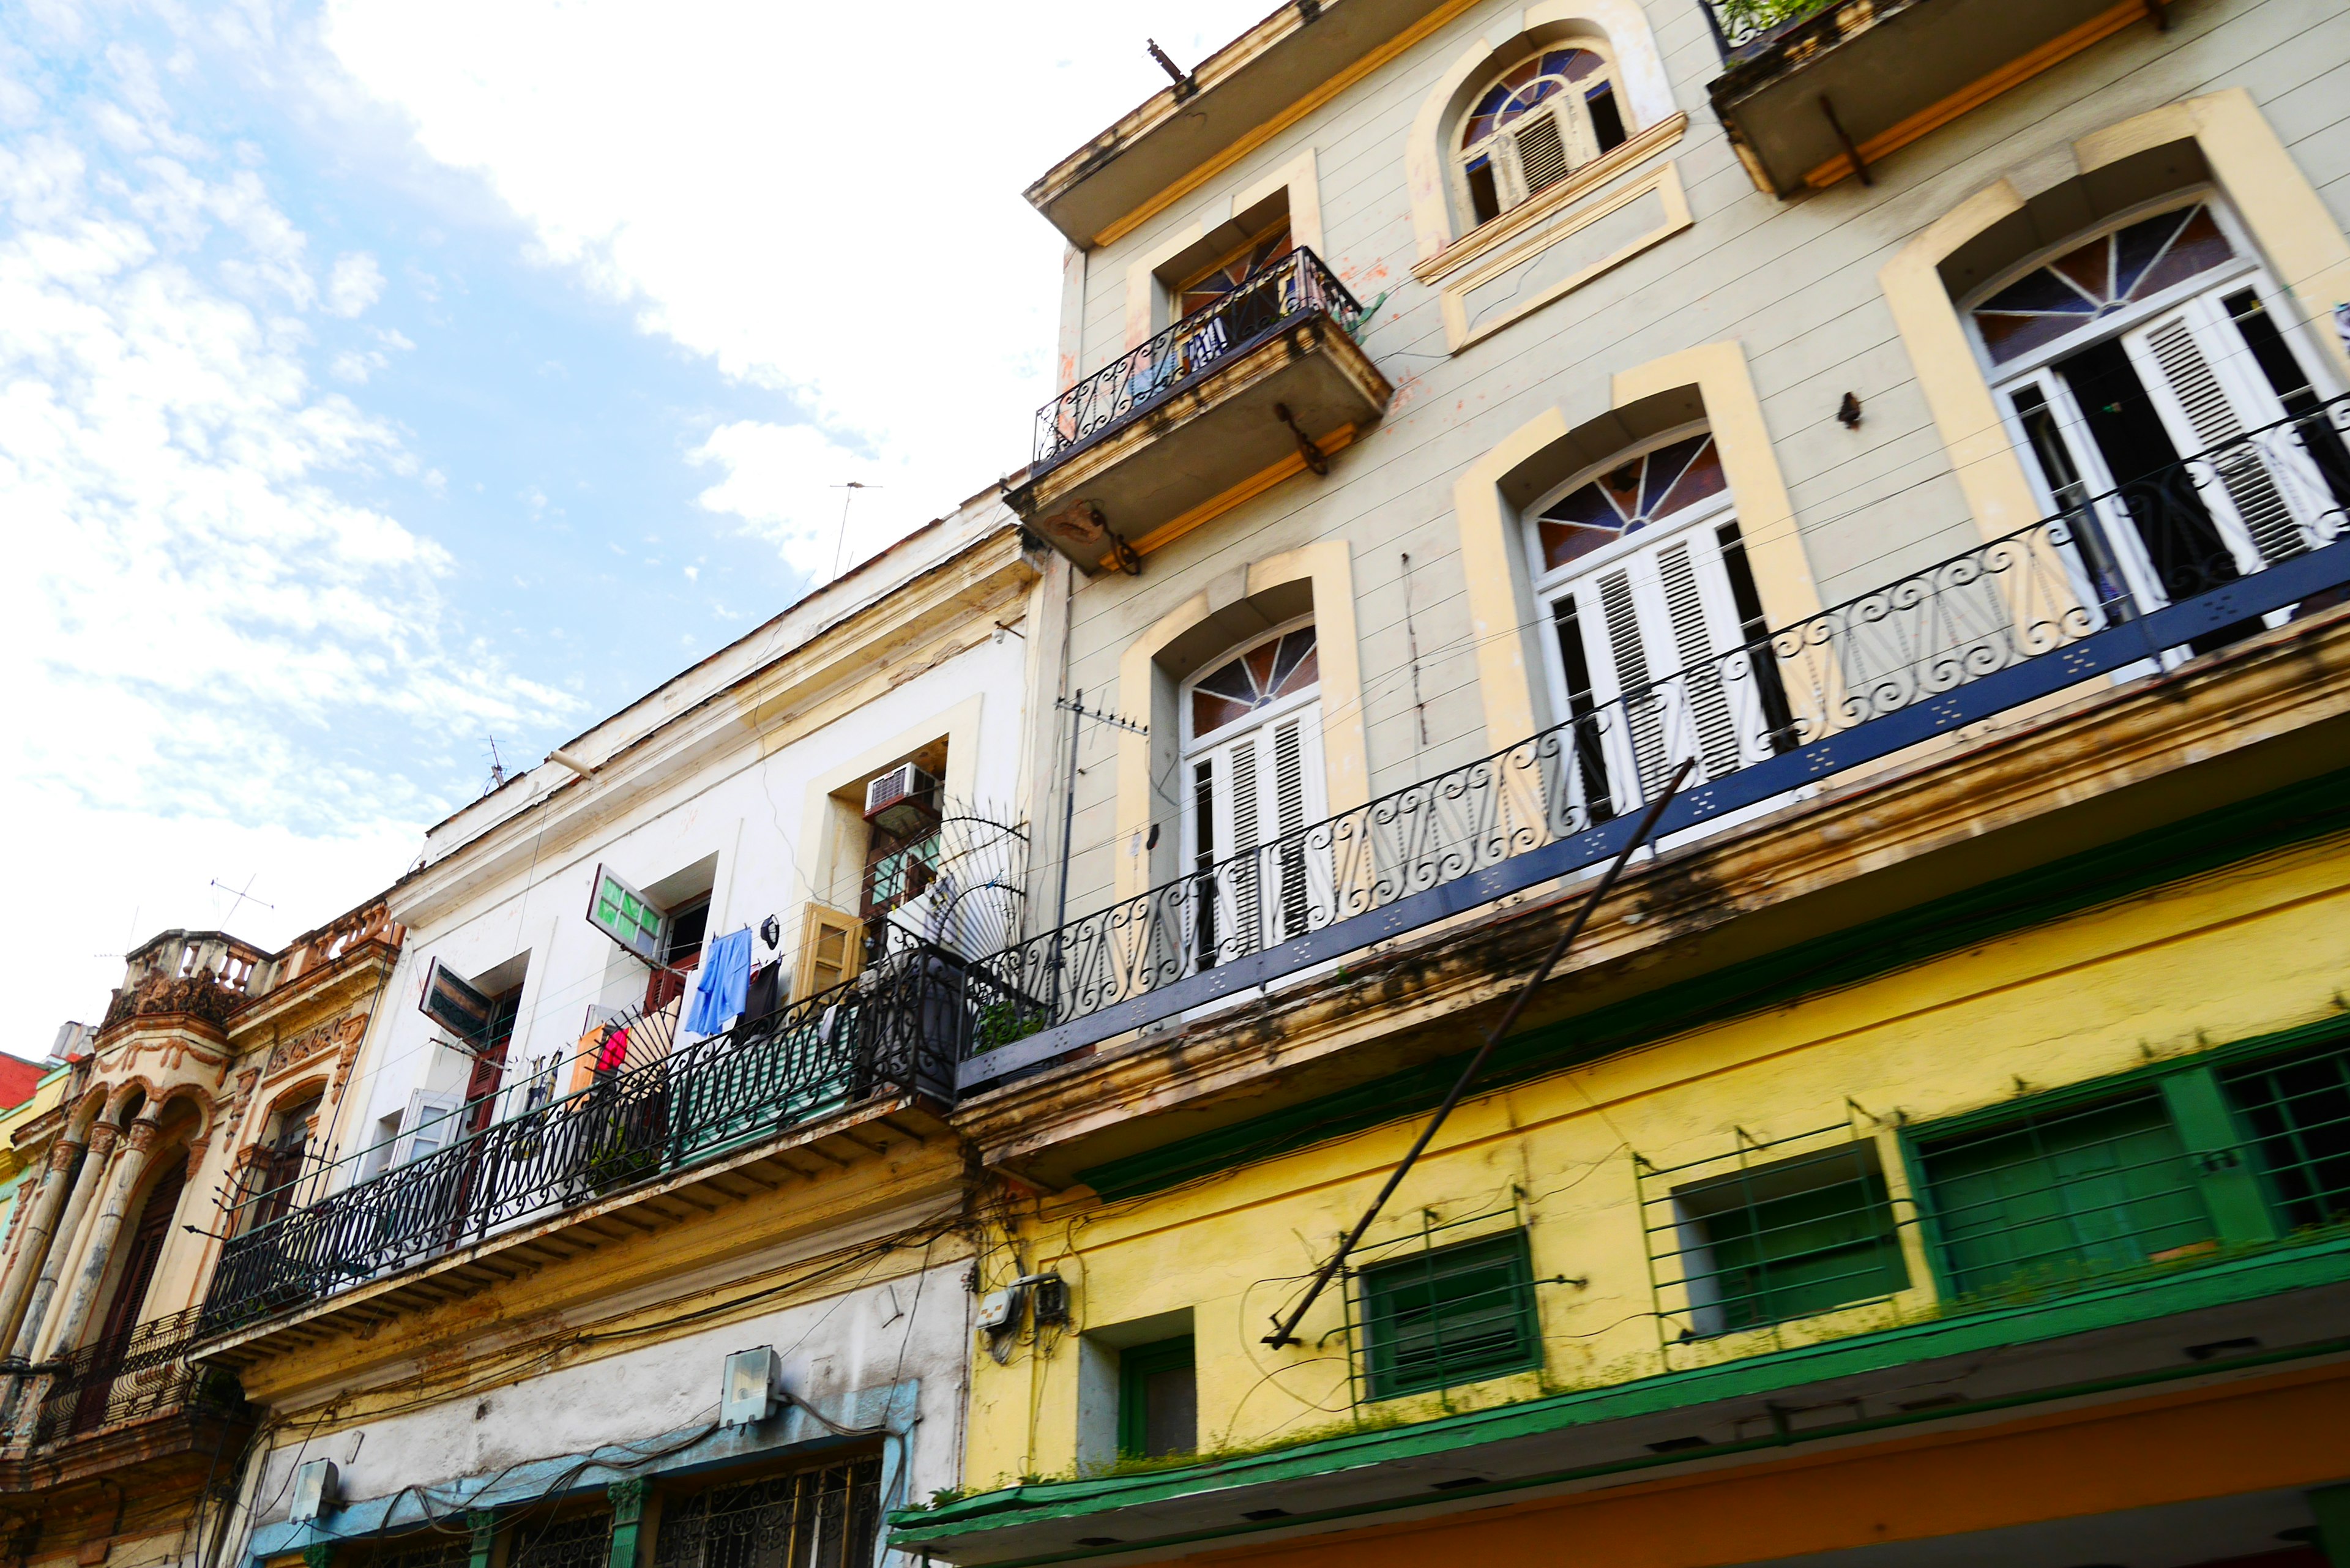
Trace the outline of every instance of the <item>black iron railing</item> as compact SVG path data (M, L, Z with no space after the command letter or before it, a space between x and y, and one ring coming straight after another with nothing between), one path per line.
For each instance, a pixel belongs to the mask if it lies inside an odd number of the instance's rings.
M1360 306L1349 291L1308 248L1300 247L1269 265L1211 306L1192 313L1076 384L1038 410L1032 475L1045 471L1103 434L1131 421L1216 365L1252 349L1315 314L1347 323L1360 314Z
M200 1310L191 1308L92 1343L55 1365L37 1408L33 1440L37 1445L61 1441L115 1423L176 1411L234 1412L243 1403L233 1376L191 1365L186 1354L195 1334Z
M1837 0L1700 0L1723 58L1783 26L1828 9Z
M423 1262L523 1221L598 1200L634 1185L724 1157L881 1096L920 1092L951 1096L954 1063L991 1021L1027 1010L960 957L922 943L894 953L849 982L647 1062L600 1075L585 1088L494 1122L471 1106L455 1114L463 1130L423 1157L401 1159L402 1145L345 1160L305 1179L310 1200L275 1212L238 1210L203 1309L201 1334L220 1334Z
M1021 1016L986 1040L958 1077L966 1091L1066 1052L1255 987L1607 859L1674 767L1694 757L1700 772L1661 821L1666 835L1776 800L1829 775L2104 674L2157 668L2260 630L2264 618L2332 601L2350 581L2350 542L2340 543L2350 499L2349 397L2187 459L1727 652L1627 691L1524 741L1037 935L985 961Z

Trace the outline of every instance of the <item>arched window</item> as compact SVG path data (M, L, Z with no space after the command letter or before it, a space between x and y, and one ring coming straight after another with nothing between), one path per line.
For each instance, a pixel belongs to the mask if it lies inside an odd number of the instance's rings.
M1461 122L1454 159L1461 198L1480 224L1564 180L1572 170L1624 142L1628 130L1610 67L1602 56L1589 47L1553 47L1515 62L1476 98Z
M2230 215L2210 200L2195 200L2114 225L1997 279L1965 311L2046 513L2064 515L2077 592L2123 619L2330 541L2350 500L2350 457L2323 402L2333 389L2321 357L2297 342L2289 300L2263 271ZM2249 626L2204 639L2216 645Z
M1659 786L1678 761L1695 756L1701 779L1718 777L1769 754L1791 729L1788 708L1771 660L1748 655L1769 633L1722 466L1710 430L1681 431L1569 479L1527 513L1527 543L1536 589L1553 623L1555 660L1551 670L1556 711L1575 723L1576 775L1570 785L1597 820L1631 808Z
M1181 862L1194 878L1189 905L1187 947L1201 968L1305 933L1328 904L1326 855L1310 854L1300 835L1326 815L1315 628L1309 620L1282 628L1215 662L1186 684L1181 693L1183 798Z

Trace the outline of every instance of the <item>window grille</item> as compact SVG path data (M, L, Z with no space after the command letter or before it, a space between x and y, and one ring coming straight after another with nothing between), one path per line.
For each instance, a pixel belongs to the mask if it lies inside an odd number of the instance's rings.
M526 1523L515 1527L508 1568L607 1568L610 1552L610 1512L599 1511L536 1526Z
M1691 1340L1812 1316L1843 1306L1887 1298L1910 1284L1894 1209L1874 1142L1854 1139L1789 1155L1788 1148L1828 1136L1848 1138L1848 1129L1840 1127L1762 1145L1742 1144L1735 1154L1668 1169L1641 1171L1644 1225L1661 1314L1669 1337Z
M664 1501L655 1554L655 1568L841 1568L873 1561L879 1519L880 1459L866 1457Z
M1361 1384L1368 1398L1377 1399L1482 1380L1543 1366L1544 1351L1527 1235L1522 1229L1445 1246L1427 1246L1428 1236L1412 1238L1421 1248L1355 1271Z
M471 1532L445 1528L383 1539L366 1559L366 1568L468 1568L472 1556Z
M2289 1231L2350 1221L2350 1047L2337 1046L2237 1067L2221 1074L2226 1093L2249 1134L2275 1220Z
M2117 1099L2030 1114L1960 1138L1920 1138L1920 1158L1951 1292L1961 1298L2026 1293L2110 1272L2188 1259L2219 1250L2219 1237L2192 1166L2160 1091L2152 1087Z

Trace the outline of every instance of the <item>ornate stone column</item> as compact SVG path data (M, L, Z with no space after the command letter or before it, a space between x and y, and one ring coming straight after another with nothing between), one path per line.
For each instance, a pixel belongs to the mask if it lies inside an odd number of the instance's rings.
M74 1162L90 1140L90 1130L86 1127L61 1133L49 1152L48 1163L27 1215L26 1228L10 1262L5 1280L0 1280L0 1345L11 1341L35 1282L47 1262L49 1242L71 1187Z
M132 1190L146 1170L161 1127L150 1109L132 1123L122 1155L115 1161L98 1213L89 1223L88 1237L67 1306L49 1342L55 1355L70 1355L88 1319L104 1282Z
M0 1389L0 1430L13 1429L25 1383L24 1368L30 1361L66 1259L71 1254L74 1241L101 1184L120 1129L101 1120L89 1129L86 1156L31 1289L5 1363L8 1370Z

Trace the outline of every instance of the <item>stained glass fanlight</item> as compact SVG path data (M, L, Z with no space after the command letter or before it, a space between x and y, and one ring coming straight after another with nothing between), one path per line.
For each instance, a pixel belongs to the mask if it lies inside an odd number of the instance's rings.
M1318 682L1318 663L1315 628L1309 625L1271 639L1237 656L1196 682L1191 692L1192 734L1201 737L1237 722L1284 697L1307 690Z
M2233 249L2207 208L2199 204L2159 214L2103 235L2035 267L1976 306L1972 312L1992 360L2002 363L2064 337L2086 325L2233 259Z
M1473 147L1555 95L1604 69L1604 62L1596 53L1577 47L1551 50L1523 62L1483 95L1465 120L1461 140L1463 149Z
M1539 531L1546 568L1555 568L1725 491L1726 483L1718 452L1709 432L1665 445L1607 472L1562 496L1539 515Z
M1292 252L1290 231L1284 223L1188 286L1181 291L1180 310L1186 316L1214 305Z

